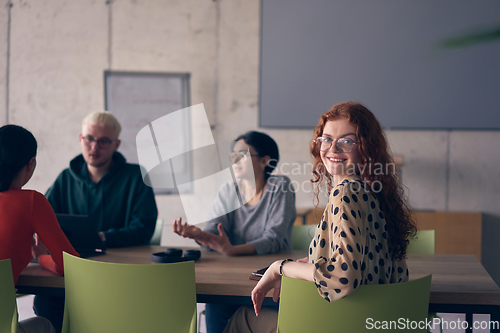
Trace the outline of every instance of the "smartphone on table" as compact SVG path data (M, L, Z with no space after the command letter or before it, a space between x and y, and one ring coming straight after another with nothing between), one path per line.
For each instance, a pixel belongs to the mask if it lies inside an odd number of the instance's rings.
M268 268L269 267L265 267L265 268L260 269L253 272L252 273L249 277L252 280L257 280L257 281L261 279L261 278L264 274Z

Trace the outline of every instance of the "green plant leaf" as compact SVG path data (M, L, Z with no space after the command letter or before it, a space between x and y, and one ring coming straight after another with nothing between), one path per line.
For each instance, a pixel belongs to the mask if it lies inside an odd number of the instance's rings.
M474 44L489 42L496 41L500 41L500 27L495 29L482 32L475 33L463 36L449 38L444 40L439 43L440 46L446 48L455 48L468 46Z

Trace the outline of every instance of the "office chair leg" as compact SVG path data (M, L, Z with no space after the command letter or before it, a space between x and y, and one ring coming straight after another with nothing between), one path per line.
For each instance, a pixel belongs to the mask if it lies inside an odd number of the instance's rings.
M205 310L204 310L199 313L198 324L198 333L201 333L201 319L202 315L205 316Z

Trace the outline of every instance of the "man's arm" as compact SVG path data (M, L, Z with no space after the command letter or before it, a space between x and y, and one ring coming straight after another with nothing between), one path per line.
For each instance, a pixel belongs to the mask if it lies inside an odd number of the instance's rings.
M120 247L144 245L148 244L154 232L158 215L158 212L153 190L144 184L140 176L134 187L135 191L128 196L127 201L128 210L127 219L124 223L123 227L119 228L113 228L103 231L107 247ZM106 209L112 209L111 206Z

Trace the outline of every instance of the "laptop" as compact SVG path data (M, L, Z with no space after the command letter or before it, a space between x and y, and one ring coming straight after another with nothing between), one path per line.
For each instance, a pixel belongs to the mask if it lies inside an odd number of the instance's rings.
M87 258L99 255L105 254L106 248L97 231L88 216L83 215L61 214L56 214L57 219L62 230L73 247L79 253L82 258Z

